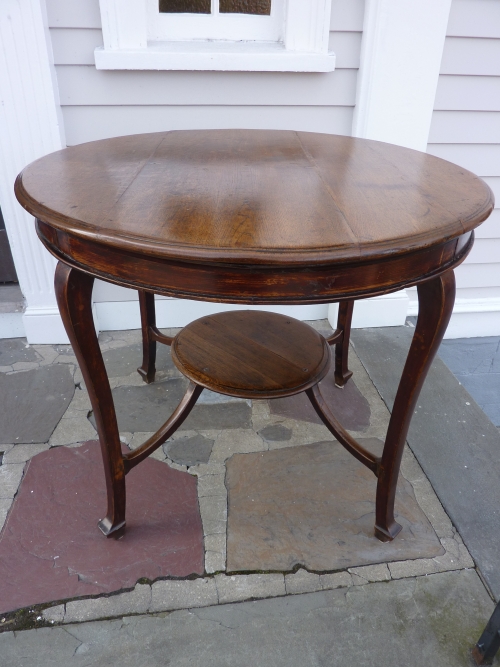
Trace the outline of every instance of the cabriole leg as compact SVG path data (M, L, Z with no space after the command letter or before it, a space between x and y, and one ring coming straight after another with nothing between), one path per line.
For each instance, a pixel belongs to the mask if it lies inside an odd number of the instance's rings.
M339 303L337 326L337 331L341 330L343 333L342 340L335 345L335 367L334 371L335 383L338 387L343 387L353 374L348 368L348 356L352 316L354 304L354 300L344 301Z
M152 329L156 324L154 294L140 290L138 291L139 297L142 332L143 358L142 366L137 369L144 381L148 384L154 382L156 369L155 367L156 355L156 341L151 337Z
M401 459L411 418L424 381L433 359L438 349L450 319L455 299L455 280L453 270L450 270L440 276L418 285L419 313L416 328L395 399L384 448L377 485L375 535L382 541L390 541L400 532L401 526L394 520L394 501Z
M126 500L125 489L125 472L114 405L110 387L93 322L91 299L94 278L59 261L55 275L55 289L59 308L64 325L82 372L94 412L104 465L108 504L106 517L99 522L99 527L106 536L120 537L124 533Z

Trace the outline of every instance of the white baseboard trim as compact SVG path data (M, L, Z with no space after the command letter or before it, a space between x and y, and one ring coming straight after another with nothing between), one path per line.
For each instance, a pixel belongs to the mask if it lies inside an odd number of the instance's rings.
M444 337L446 339L492 336L500 336L500 298L468 299L459 299L456 300L450 323ZM408 316L414 316L418 315L418 301L411 301L408 310Z
M198 318L216 312L244 309L269 310L294 317L303 320L311 320L327 318L328 304L302 306L275 306L271 308L263 306L246 306L234 304L223 304L176 299L156 299L157 326L161 328L181 327ZM141 325L138 301L121 301L119 302L100 302L95 304L100 330L105 331L133 329L139 329Z
M353 314L352 328L384 327L387 326L400 326L405 324L409 301L405 289L397 292L367 299L359 300L355 303ZM332 328L336 327L337 320L338 304L329 304L328 319Z
M0 313L0 339L15 338L21 338L26 336L23 320L23 312L18 312L16 313Z
M69 340L65 331L59 311L57 307L27 307L23 317L23 321L26 337L29 344L68 344Z

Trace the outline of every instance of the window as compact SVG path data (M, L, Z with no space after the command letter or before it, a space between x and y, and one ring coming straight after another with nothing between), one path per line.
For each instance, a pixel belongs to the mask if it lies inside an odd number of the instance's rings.
M160 41L195 40L260 41L276 42L283 41L284 15L284 0L232 0L147 0L148 27L148 40Z
M335 66L335 55L328 52L328 43L331 0L100 0L104 45L95 51L96 68L101 69L154 69L260 71L332 71Z

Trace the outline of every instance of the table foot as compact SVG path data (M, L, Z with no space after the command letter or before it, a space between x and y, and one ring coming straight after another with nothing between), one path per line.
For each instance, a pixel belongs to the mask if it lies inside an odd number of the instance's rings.
M124 530L126 501L125 482L125 470L112 394L93 322L91 296L94 281L93 277L59 261L55 274L55 290L59 308L64 325L83 375L94 413L104 467L108 503L106 517L100 522L99 527L105 535L119 536L119 532Z
M453 309L455 294L455 279L453 270L449 270L445 273L418 285L419 313L417 323L394 403L379 470L376 501L376 510L375 535L382 541L392 540L400 529L394 518L394 502L401 460L408 430L417 400L426 376L446 330Z
M119 539L124 536L126 523L123 521L115 525L106 517L98 522L98 527L105 536L109 538Z
M389 542L393 540L402 530L402 526L395 521L394 521L389 528L386 528L379 526L376 524L374 529L375 535L381 542Z

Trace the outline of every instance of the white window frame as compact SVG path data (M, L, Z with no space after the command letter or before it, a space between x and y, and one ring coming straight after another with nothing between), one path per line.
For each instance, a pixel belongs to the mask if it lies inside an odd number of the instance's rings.
M241 23L247 18L247 25L255 25L255 19L270 18L250 15L228 15L225 38L210 39L200 38L203 34L197 31L200 15L182 16L188 23L191 19L193 29L192 38L188 40L186 30L180 31L175 40L159 39L164 34L148 30L150 0L100 0L104 46L95 50L96 69L163 70L217 70L240 71L297 71L326 72L335 70L335 54L328 51L331 0L279 0L283 7L282 30L275 31L271 36L275 39L266 39L265 31L261 34L265 39L253 39L235 40L233 28L235 21ZM171 15L164 14L165 20Z
M182 41L205 40L246 41L259 41L274 42L283 41L284 17L285 0L271 0L271 15L258 15L223 13L218 12L219 0L211 0L212 10L210 14L166 13L160 13L158 9L159 0L146 0L147 6L147 24L148 41Z

